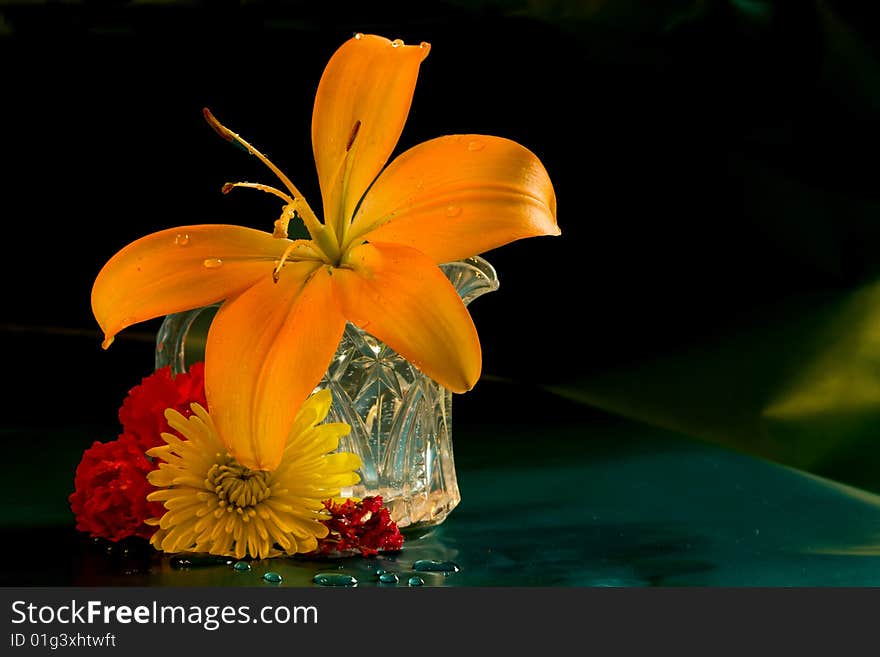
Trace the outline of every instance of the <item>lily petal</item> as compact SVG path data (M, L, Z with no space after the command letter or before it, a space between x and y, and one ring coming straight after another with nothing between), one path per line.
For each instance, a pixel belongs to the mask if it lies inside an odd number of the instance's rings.
M268 233L234 225L192 225L160 231L134 241L115 254L100 271L93 286L91 300L94 315L105 334L104 347L108 347L118 332L136 323L172 313L212 304L239 293L262 277L270 280L274 262L279 259L290 241L274 238Z
M429 52L429 45L409 46L374 35L358 35L342 45L331 58L323 74L316 94L312 122L312 142L323 200L325 223L339 235L342 223L350 221L357 203L386 163L396 145L409 112L420 64Z
M348 257L347 267L334 270L333 281L347 319L387 344L427 375L454 392L465 392L474 386L479 377L482 363L480 344L472 319L454 288L438 267L420 252L405 246L383 243L372 243L354 247Z
M349 239L364 237L372 241L401 243L420 250L438 264L473 256L521 238L561 234L556 219L556 198L550 178L542 163L532 152L514 141L498 137L479 135L454 135L441 137L419 144L397 157L380 176L364 199L350 231Z
M331 277L326 266L312 262L295 262L282 268L277 285L269 275L238 296L226 301L219 309L210 327L206 347L205 387L207 400L219 435L230 452L240 463L252 469L273 470L280 462L289 433L301 406L325 373L341 339L345 322L331 286Z

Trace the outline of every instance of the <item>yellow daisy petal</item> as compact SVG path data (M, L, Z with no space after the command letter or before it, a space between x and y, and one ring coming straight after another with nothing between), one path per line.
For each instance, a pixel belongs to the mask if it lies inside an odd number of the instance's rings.
M320 392L307 399L294 422L277 469L255 470L244 465L225 452L211 416L201 407L194 405L195 415L187 418L171 410L167 414L168 419L184 439L164 433L166 450L174 449L176 456L148 475L157 490L149 494L149 500L162 502L167 511L157 520L159 527L150 542L164 552L199 551L238 558L250 557L259 558L315 550L319 539L327 535L329 529L322 523L323 501L339 493L339 487L358 481L358 475L352 471L360 466L360 460L353 454L329 453L338 445L338 435L348 431L347 424L318 425L327 415L331 399L330 392ZM153 452L168 455L160 447Z

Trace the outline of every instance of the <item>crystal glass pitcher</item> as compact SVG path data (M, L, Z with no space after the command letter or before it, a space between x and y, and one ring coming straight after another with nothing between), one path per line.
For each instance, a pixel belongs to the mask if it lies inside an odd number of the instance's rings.
M351 434L341 439L339 450L356 453L362 459L361 482L341 494L351 497L381 496L400 529L429 527L441 523L460 501L451 436L451 392L422 373L404 358L365 331L348 322L338 349L316 390L329 388L334 398L326 422L347 422L351 427ZM159 329L156 344L156 369L169 365L175 373L185 371L189 364L203 359L207 331L218 305L167 315ZM498 289L498 279L494 268L482 257L475 257L440 265L466 305L483 294Z

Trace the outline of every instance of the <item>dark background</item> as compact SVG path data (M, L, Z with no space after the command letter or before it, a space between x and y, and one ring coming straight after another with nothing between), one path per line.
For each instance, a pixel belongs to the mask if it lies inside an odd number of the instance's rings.
M190 223L234 223L269 230L280 209L274 198L245 190L223 197L220 185L229 180L274 180L259 163L219 140L201 118L204 106L275 160L315 204L319 198L309 138L313 95L324 66L335 48L357 31L432 43L398 151L437 135L461 132L493 134L517 140L540 156L555 183L562 237L523 240L486 255L499 271L502 288L471 306L483 342L485 382L456 402L457 417L466 422L504 411L505 382L558 385L681 351L762 320L783 302L809 294L849 290L873 279L878 270L878 113L877 25L861 2L729 0L498 2L315 3L311 2L96 2L0 4L3 258L4 301L0 323L8 368L3 421L14 426L46 422L93 423L111 428L124 393L152 369L153 321L128 329L106 353L88 304L91 285L102 264L129 241L158 229ZM542 417L541 393L535 388L533 402L516 405L526 421Z
M233 223L269 230L280 209L274 198L242 190L224 197L220 186L229 180L275 181L259 163L221 141L202 119L203 106L270 156L317 206L318 190L309 140L314 91L329 56L356 31L431 43L398 151L440 134L487 133L517 140L541 157L555 184L562 237L523 240L485 255L498 269L502 288L471 305L484 350L484 378L472 392L454 399L455 448L464 501L446 535L473 581L497 584L498 563L479 569L490 538L518 582L547 584L548 567L567 570L558 582L591 583L583 564L620 565L624 586L632 573L648 573L651 582L865 583L873 562L813 559L774 561L777 550L827 543L860 545L876 525L871 501L834 505L838 489L719 451L687 451L695 437L880 491L880 341L871 338L880 322L880 294L859 295L878 278L880 198L875 162L880 144L879 24L859 0L557 0L461 0L457 2L0 2L0 181L2 305L4 482L0 488L1 583L93 582L90 569L116 568L100 553L84 552L66 502L83 448L116 437L118 409L127 391L152 370L156 320L127 329L105 353L88 298L99 268L122 246L151 231L191 223ZM841 383L839 399L820 413L768 418L765 411L819 391L824 377ZM728 578L712 579L709 563L728 568Z

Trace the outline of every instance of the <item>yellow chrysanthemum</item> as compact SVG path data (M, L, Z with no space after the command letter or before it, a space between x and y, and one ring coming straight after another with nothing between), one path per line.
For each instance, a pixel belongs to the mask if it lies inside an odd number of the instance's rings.
M158 549L167 552L202 552L239 558L247 556L262 558L313 551L328 531L323 522L323 501L339 494L341 488L358 483L359 477L354 471L361 466L360 458L350 453L331 453L338 448L339 438L349 433L350 427L343 423L319 424L325 419L332 400L330 391L322 391L311 396L300 410L289 434L280 464L273 470L252 470L238 463L227 451L208 412L198 404L192 404L193 415L187 418L171 408L164 413L170 425L186 439L166 433L161 434L167 444L150 450L148 454L165 462L148 475L149 482L160 489L148 495L148 501L161 501L167 510L162 517L147 522L159 527L150 542Z

